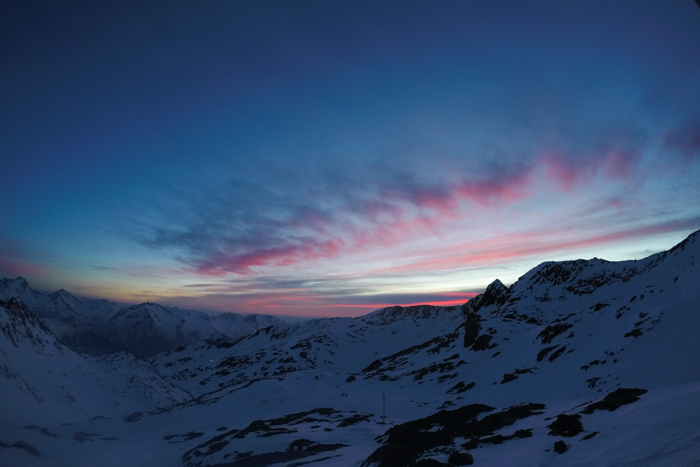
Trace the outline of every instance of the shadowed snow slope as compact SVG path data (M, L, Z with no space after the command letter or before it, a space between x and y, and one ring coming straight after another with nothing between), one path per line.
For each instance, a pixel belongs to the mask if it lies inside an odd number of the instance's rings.
M7 300L13 297L18 298L56 334L58 340L76 350L96 355L101 355L119 351L128 351L141 358L147 358L185 343L199 339L223 336L235 338L250 334L263 327L283 324L280 320L272 316L258 315L245 316L232 313L226 313L213 316L198 311L164 306L149 302L131 306L98 299L79 298L62 289L47 295L33 290L22 277L14 279L0 279L0 300Z
M468 465L579 466L618 465L691 466L700 461L700 428L695 419L700 410L700 306L700 234L696 233L672 249L638 261L610 262L598 259L542 263L509 287L496 280L482 294L460 307L389 307L359 318L320 319L294 325L274 324L241 336L214 336L182 344L143 361L121 353L98 358L85 357L58 343L49 329L18 300L2 304L2 369L11 403L4 397L0 414L0 463L10 465L47 465L278 466L339 466ZM156 304L119 309L109 319L135 323L153 322L150 327L168 329L170 342L189 329ZM128 332L119 339L129 342Z
M150 364L125 353L119 353L101 357L90 357L79 354L57 342L54 334L17 299L12 299L7 302L0 302L0 328L2 332L0 343L0 370L4 376L3 389L3 401L0 407L0 418L7 422L30 423L80 420L98 415L117 415L130 410L147 410L189 399L189 394L163 378Z

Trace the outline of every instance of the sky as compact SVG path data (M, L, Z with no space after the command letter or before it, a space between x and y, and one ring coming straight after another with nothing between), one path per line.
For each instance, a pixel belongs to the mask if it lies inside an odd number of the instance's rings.
M542 261L599 257L611 260L639 259L672 246L700 227L700 10L693 0L623 1L500 0L488 1L267 1L39 2L30 0L0 4L0 277L23 277L38 291L66 289L77 295L133 303L149 301L195 309L298 316L357 316L391 304L461 304L497 278L508 285Z

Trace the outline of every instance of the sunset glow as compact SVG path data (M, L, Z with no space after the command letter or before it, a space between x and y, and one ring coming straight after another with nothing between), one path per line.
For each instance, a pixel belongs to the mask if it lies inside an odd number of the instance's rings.
M700 227L700 12L694 2L503 2L247 2L115 4L53 4L21 2L0 14L1 89L0 150L3 164L0 277L24 276L38 291L66 289L75 294L132 303L150 301L196 309L301 316L357 316L384 306L420 304L461 305L497 278L508 285L541 261L599 257L614 260L641 258L670 247Z

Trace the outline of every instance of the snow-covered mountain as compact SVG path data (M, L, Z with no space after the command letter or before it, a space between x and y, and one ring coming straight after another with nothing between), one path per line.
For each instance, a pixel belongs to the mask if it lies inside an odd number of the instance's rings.
M200 393L264 378L280 377L286 374L307 370L312 370L352 377L353 372L360 372L362 362L368 362L388 353L398 352L424 340L436 338L450 332L461 318L460 307L438 307L422 305L404 308L399 306L382 309L359 318L317 319L293 326L264 328L254 334L237 339L221 338L195 342L154 357L151 361L161 373L168 376L182 386ZM184 359L188 364L182 365Z
M194 340L223 336L235 338L250 334L263 327L282 324L276 317L261 315L246 316L230 313L225 313L213 316L199 311L163 306L150 302L129 306L101 299L79 298L62 289L53 293L43 294L32 289L24 278L19 277L15 279L0 279L0 300L8 300L13 297L21 299L54 333L60 341L75 350L96 355L101 355L119 351L128 351L141 358L146 358Z
M0 420L7 422L20 421L24 423L49 422L70 422L96 416L117 416L126 411L149 410L190 399L190 394L166 380L149 364L127 353L117 353L102 357L91 357L76 353L58 342L55 336L27 307L22 301L14 298L6 302L0 302L0 330L2 334L0 341L0 370L4 376Z
M672 249L639 261L611 262L597 259L542 263L509 287L496 280L482 294L460 307L391 307L358 318L322 319L291 325L265 327L241 337L218 336L187 343L137 363L155 398L150 407L128 383L136 365L129 360L112 367L105 394L123 394L123 406L105 407L85 396L52 369L87 360L59 345L42 323L18 302L2 304L2 350L12 390L26 408L12 411L4 406L0 420L0 462L4 465L45 465L280 466L447 466L470 465L571 466L625 465L690 466L700 463L700 358L700 287L700 235L699 231ZM62 398L66 387L86 413L80 422ZM41 404L60 407L56 416L39 417ZM63 371L79 382L96 378L78 370ZM53 370L32 372L27 366ZM169 315L154 311L166 323ZM44 402L32 397L32 387ZM125 354L103 358L124 359Z
M186 343L206 338L223 337L236 338L251 334L258 330L260 326L283 325L276 317L255 315L248 316L226 313L212 316L198 311L164 307L155 303L146 302L141 304L122 308L101 324L101 331L129 351L140 357L145 358Z

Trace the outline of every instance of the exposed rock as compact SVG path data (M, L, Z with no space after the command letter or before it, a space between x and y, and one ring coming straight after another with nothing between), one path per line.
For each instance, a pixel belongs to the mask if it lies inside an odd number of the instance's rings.
M581 416L577 414L572 415L560 414L554 422L547 426L550 430L549 435L556 436L572 437L575 436L583 431L583 426L580 420Z
M645 394L648 390L635 388L619 388L607 395L603 400L590 404L580 412L586 414L591 414L596 410L604 410L613 411L623 405L629 404L638 400L641 395Z
M459 466L472 465L474 462L473 456L467 452L463 452L453 451L448 458L448 463L452 466Z
M404 423L391 428L380 438L384 443L361 465L366 466L376 464L382 467L403 467L409 465L416 465L418 459L426 453L442 452L453 453L455 438L468 438L469 442L462 444L462 449L469 450L478 447L481 442L490 442L483 439L492 435L495 431L511 425L519 419L542 413L543 404L529 403L510 407L499 412L484 416L480 421L477 417L482 413L494 411L492 407L482 404L473 404L449 411L443 410L428 417ZM517 436L501 436L498 441L502 442Z
M559 440L554 443L554 451L560 454L562 454L567 451L568 448L565 442L561 440Z
M538 334L537 338L540 339L543 344L547 344L551 343L554 338L572 327L573 325L569 323L556 323L558 324L549 325L542 331Z

